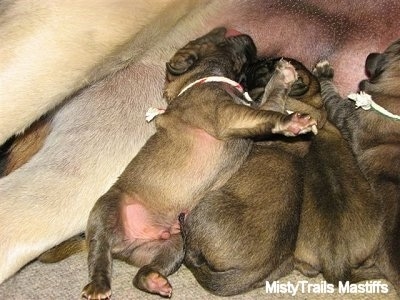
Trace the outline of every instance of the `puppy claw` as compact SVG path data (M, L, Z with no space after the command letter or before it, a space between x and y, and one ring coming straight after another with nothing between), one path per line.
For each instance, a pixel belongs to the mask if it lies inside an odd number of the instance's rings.
M150 293L157 294L164 297L171 298L172 294L172 287L169 282L167 278L155 271L145 271L141 272L139 271L134 280L134 285L138 288L142 290Z
M313 70L313 73L320 81L325 80L332 80L334 76L334 71L332 67L328 61L326 60L319 62Z
M296 70L293 65L289 62L283 59L282 59L277 63L276 68L277 72L279 72L282 77L283 82L286 86L288 88L297 80L298 76Z
M307 114L302 114L297 112L287 116L287 119L283 123L279 123L273 128L272 133L280 133L286 136L295 136L300 134L304 134L310 132L310 131L315 132L317 123L311 116ZM312 129L314 125L315 129Z
M109 287L99 286L95 284L92 282L85 286L81 294L81 299L94 300L104 300L111 299L111 290Z

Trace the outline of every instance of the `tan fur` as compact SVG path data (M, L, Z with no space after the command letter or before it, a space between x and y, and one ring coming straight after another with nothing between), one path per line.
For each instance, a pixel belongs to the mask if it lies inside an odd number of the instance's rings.
M114 71L126 66L129 61L142 54L142 50L154 43L152 39L143 40L142 35L161 34L174 25L181 16L185 14L197 4L196 0L178 1L174 0L138 1L95 1L75 0L71 1L53 0L38 1L18 0L8 5L3 3L1 18L6 21L0 28L0 37L4 41L0 47L0 82L1 90L0 99L5 99L0 104L0 144L13 134L22 132L28 125L76 91ZM164 19L162 26L155 26L160 18ZM139 47L134 47L138 40L142 40ZM20 77L28 79L18 84ZM57 66L56 72L53 66Z
M95 201L114 181L154 129L144 121L144 115L149 105L136 100L147 96L148 91L139 92L133 87L119 87L118 82L136 80L139 86L149 86L154 96L146 102L160 107L164 105L161 94L164 63L162 59L154 63L145 63L148 51L139 65L134 65L111 78L107 78L90 90L84 91L60 108L56 109L56 115L51 121L52 130L48 137L48 142L40 151L40 155L34 157L25 165L2 179L0 186L0 206L2 246L0 250L0 283L42 252L65 239L82 231L88 215ZM30 104L36 103L36 92L22 82L18 86L16 77L10 88L2 80L0 99L9 99L12 104L2 107L0 114L3 114L0 122L7 121L0 126L1 137L5 138L11 134L23 130L15 123L25 119L23 115L9 119L16 114L6 109L12 109L30 116L24 125L25 127L42 113L55 105L53 94L57 95L57 101L71 94L88 81L83 61L78 62L75 69L71 68L71 57L89 54L99 48L89 43L91 39L86 30L82 32L82 39L78 41L78 45L82 44L82 51L78 46L70 45L67 38L74 36L72 42L77 41L76 28L71 28L72 33L68 33L67 18L57 17L41 20L40 14L36 15L33 10L30 18L34 20L41 26L50 26L51 22L59 22L58 30L48 33L62 40L57 44L43 44L61 60L51 64L32 57L30 65L21 52L14 52L15 56L10 55L10 69L17 65L14 60L19 59L22 63L14 70L19 73L0 71L0 78L8 78L10 74L24 76L30 70L43 74L43 85L36 90L42 93L39 98L46 102L39 106ZM127 64L123 61L139 60L146 50L151 48L183 17L195 6L196 2L177 1L169 3L171 10L164 7L165 0L158 6L146 1L121 1L121 5L126 2L125 9L116 5L117 12L122 10L121 20L137 22L140 12L127 10L133 5L148 5L148 9L154 9L153 15L157 15L151 21L152 26L133 28L131 49L120 49L121 57L103 53L98 54L110 58L109 64L98 56L94 61L88 60L88 64L95 62L106 69L102 72L95 70L94 74L105 74L116 70ZM119 130L121 142L116 148L105 146L103 139L98 137L96 132L105 132L102 124L107 124L109 130ZM93 30L100 32L112 30L114 35L120 32L124 37L130 24L122 23L125 29L120 31L114 29L108 18L97 21L105 27L93 26ZM70 17L85 23L86 16L79 14L79 1L58 9L61 15L63 10L71 13ZM34 33L27 31L22 35L16 34L10 41L10 45L20 38L21 44L42 41L47 43L51 41L33 39ZM153 56L162 56L173 51L176 43L161 45ZM23 191L25 187L21 184L26 176L30 177L33 189L28 193ZM0 30L4 32L17 25L10 19L10 24L6 23L0 26ZM102 166L98 163L112 157L114 157L111 171L108 163ZM116 121L120 119L130 120L122 130ZM93 14L93 18L99 18L104 7L98 6L99 11ZM6 7L3 13L13 9L19 2ZM26 204L35 199L37 210ZM60 217L57 205L66 208ZM154 74L159 75L160 83L154 83ZM44 16L53 12L50 8L43 11ZM4 60L0 65L5 68L8 60ZM35 51L31 53L45 54L45 51ZM92 4L81 0L88 8ZM141 17L147 21L148 12ZM142 77L147 73L152 73L152 76ZM62 81L57 84L52 78ZM78 110L86 114L77 115ZM33 84L39 87L41 81ZM25 99L28 104L19 103ZM113 139L119 135L113 132ZM52 1L48 1L47 6L51 6ZM0 47L10 47L3 43ZM32 78L40 78L33 73ZM41 112L39 107L47 107ZM141 124L141 129L133 124ZM6 103L1 100L0 107ZM95 112L103 111L100 116ZM20 110L21 104L26 109ZM86 140L91 140L90 147ZM14 20L25 20L21 17ZM46 67L54 69L46 71ZM84 198L92 198L89 202ZM190 22L196 21L190 17ZM53 158L48 160L50 154Z

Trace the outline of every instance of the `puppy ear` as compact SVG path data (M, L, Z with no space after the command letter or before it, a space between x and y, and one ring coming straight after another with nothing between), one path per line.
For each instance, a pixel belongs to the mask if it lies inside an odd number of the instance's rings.
M212 38L220 40L224 39L227 32L227 29L224 27L217 27L212 30L207 34L202 38L204 38L206 39L211 37Z
M384 54L378 53L371 53L367 56L365 64L365 69L368 77L371 79L375 78L383 72L385 64L386 64L386 57Z
M293 83L289 92L289 96L295 97L303 95L308 91L309 87L308 85L304 83L303 78L299 76L297 80Z
M190 42L185 46L177 51L176 53L166 65L167 72L171 75L176 76L182 75L190 69L195 63L201 57L215 49L215 45L221 42L225 39L225 35L227 31L225 27L219 27L214 29L205 35L198 38Z
M198 60L198 56L194 53L180 53L178 52L166 65L167 72L171 74L171 75L178 76L183 74L188 71L193 64Z

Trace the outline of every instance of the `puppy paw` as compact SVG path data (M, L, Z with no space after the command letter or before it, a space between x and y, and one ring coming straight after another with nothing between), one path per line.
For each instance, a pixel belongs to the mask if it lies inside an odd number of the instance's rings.
M280 78L285 86L285 88L290 88L293 83L297 80L298 76L298 75L293 65L289 62L285 60L281 59L277 64L276 66L276 70L278 73L279 78Z
M308 263L303 261L297 260L296 258L295 263L295 269L302 273L305 276L312 278L318 276L320 272L320 270L314 267Z
M278 133L282 134L286 136L295 136L313 131L315 135L317 133L316 128L317 123L316 120L312 119L310 115L306 114L302 114L296 112L289 115L285 118L283 122L278 122L272 130L272 133Z
M110 284L100 284L92 282L91 282L84 287L81 294L81 299L95 300L99 300L110 299L111 297L111 289L109 285Z
M321 81L326 80L332 80L334 76L334 70L333 68L328 61L324 60L324 61L319 62L313 70L313 74Z
M140 269L133 281L134 286L135 286L139 289L153 294L157 294L161 296L170 298L172 295L172 287L166 277L155 271L151 271L141 272Z

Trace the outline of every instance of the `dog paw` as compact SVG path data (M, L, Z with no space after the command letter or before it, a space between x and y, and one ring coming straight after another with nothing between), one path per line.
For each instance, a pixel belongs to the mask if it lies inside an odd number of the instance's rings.
M111 289L109 285L107 284L97 284L93 282L91 282L84 287L81 294L81 299L96 300L112 299L111 298Z
M276 70L278 73L280 78L285 86L285 88L290 88L293 83L297 80L298 76L298 75L293 65L289 62L285 60L281 59L277 64L276 66Z
M334 70L333 68L328 61L324 60L324 61L319 62L313 70L313 73L320 81L325 80L332 80L334 76Z
M286 136L295 136L306 133L310 132L317 133L316 128L317 122L311 116L307 114L303 114L295 112L287 116L283 122L278 124L272 129L272 133L278 133L282 134Z
M320 272L320 270L314 267L308 263L303 261L297 260L296 258L295 263L295 269L302 273L305 276L312 278L316 277Z
M136 276L133 282L134 285L141 290L154 294L157 294L161 296L170 298L172 295L172 287L166 277L155 271L142 272L141 273L139 269L139 273Z

